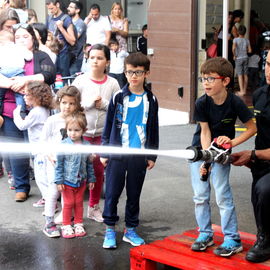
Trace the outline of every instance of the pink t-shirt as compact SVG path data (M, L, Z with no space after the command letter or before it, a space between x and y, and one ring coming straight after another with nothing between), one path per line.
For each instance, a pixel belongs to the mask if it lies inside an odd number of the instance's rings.
M6 116L10 118L13 118L13 112L16 107L16 103L14 93L12 90L7 90L5 94L3 105L3 116ZM33 75L34 73L34 61L32 60L28 62L27 61L24 67L25 73L25 75Z

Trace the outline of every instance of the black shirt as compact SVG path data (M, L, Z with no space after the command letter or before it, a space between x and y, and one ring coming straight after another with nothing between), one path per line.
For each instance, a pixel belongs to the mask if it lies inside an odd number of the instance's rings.
M196 101L195 105L194 116L194 120L200 122L208 122L209 127L211 132L211 140L219 136L226 136L232 139L235 137L235 123L238 116L242 123L245 123L250 120L253 116L251 112L240 98L232 93L228 92L227 98L223 104L219 105L215 104L212 98L205 94ZM198 124L196 131L193 137L192 146L201 146L200 136L201 132L200 124Z
M259 150L260 149L265 149L270 148L270 87L269 85L265 85L254 92L253 96L254 114L256 119L257 131L257 136L255 142L255 148Z
M137 43L137 50L138 52L142 52L143 54L147 55L147 40L144 36L140 36L139 38L138 36Z

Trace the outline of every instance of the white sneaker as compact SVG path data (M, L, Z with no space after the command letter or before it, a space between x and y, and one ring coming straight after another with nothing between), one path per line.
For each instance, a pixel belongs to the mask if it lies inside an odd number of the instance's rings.
M99 223L103 222L104 219L103 219L101 210L100 209L98 204L93 207L89 207L88 205L87 216L90 220L91 219L95 220L97 222L101 222Z

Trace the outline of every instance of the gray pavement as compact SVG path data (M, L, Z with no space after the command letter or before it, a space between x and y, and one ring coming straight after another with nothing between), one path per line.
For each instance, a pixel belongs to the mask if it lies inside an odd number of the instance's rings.
M15 203L14 198L15 192L8 189L7 178L0 178L0 269L9 270L32 270L47 269L80 270L84 269L105 270L109 269L124 270L129 269L129 251L131 246L121 240L124 226L124 214L125 194L123 193L119 203L119 214L121 218L117 227L118 248L114 250L106 250L102 248L104 225L85 219L85 225L87 232L87 236L79 239L50 239L41 232L44 224L44 220L41 214L43 210L32 207L33 202L39 199L39 194L35 182L31 182L32 187L30 199L23 203ZM141 209L139 233L148 243L196 227L194 216L194 207L192 199L192 190L190 185L188 164L186 160L173 158L159 157L154 169L147 174L141 198ZM251 174L247 168L232 167L231 176L231 181L239 224L239 230L251 233L256 233L255 225L250 200ZM160 128L160 149L184 149L191 144L192 135L195 129L195 125L180 125L176 126L165 126ZM212 195L212 222L220 225L220 217ZM254 138L234 150L249 149L254 148ZM88 199L86 195L85 200L85 214Z

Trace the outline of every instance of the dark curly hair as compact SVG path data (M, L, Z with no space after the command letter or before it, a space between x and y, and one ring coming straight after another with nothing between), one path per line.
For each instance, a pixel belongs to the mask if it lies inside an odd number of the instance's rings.
M27 86L27 94L29 95L36 100L39 105L48 109L52 109L53 107L53 97L51 88L46 83L42 82L29 82Z

